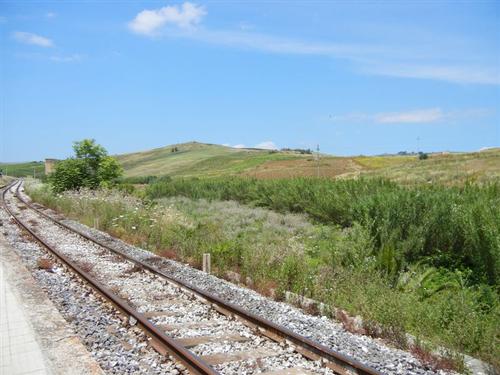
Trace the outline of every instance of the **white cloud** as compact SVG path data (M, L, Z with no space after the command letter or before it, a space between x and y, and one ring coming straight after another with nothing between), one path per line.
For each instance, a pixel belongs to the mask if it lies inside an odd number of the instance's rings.
M23 32L17 31L13 33L13 38L19 42L27 44L36 45L42 47L53 47L54 45L53 41L50 39L41 36L36 34L25 32Z
M52 18L56 17L57 14L53 12L47 12L45 15L46 18Z
M491 84L496 85L500 84L500 70L496 67L489 68L482 66L450 66L426 64L416 65L409 63L408 64L390 65L374 64L360 69L367 73L379 75L398 77L424 79L431 79L466 84L474 83L485 84Z
M264 141L260 143L259 143L253 147L256 148L263 149L274 150L279 149L273 141Z
M83 58L83 56L79 54L74 54L66 56L61 56L55 55L57 56L51 56L50 59L51 60L55 62L65 63L72 62L78 62L82 60Z
M430 123L442 120L445 116L443 112L440 108L432 108L430 109L425 109L409 111L405 112L383 113L375 115L374 122L381 123Z
M199 24L206 13L205 9L201 6L188 2L184 2L183 4L178 6L174 5L151 10L144 10L138 13L134 19L127 25L133 32L151 36L156 34L163 26L172 25L184 29L189 29Z
M237 144L233 146L230 147L237 148L245 148L247 147L243 144Z
M355 70L364 74L404 78L427 79L463 84L483 84L500 85L500 71L495 61L489 57L485 59L477 58L482 64L474 64L469 56L475 55L473 46L466 51L461 44L458 49L444 39L426 37L419 43L407 43L403 44L399 41L395 43L372 44L360 43L337 43L285 38L253 32L252 25L241 23L233 30L215 30L204 27L197 27L207 13L203 7L186 1L181 5L141 11L128 25L130 30L136 33L151 36L165 35L176 38L185 38L215 45L259 51L268 53L323 56L348 61ZM168 28L168 33L162 33L163 28L169 25L173 27Z
M395 112L373 113L350 113L342 115L330 116L329 120L334 122L355 123L366 122L366 123L389 124L418 124L444 122L451 120L462 120L466 118L476 118L485 116L492 113L489 109L470 109L450 111L444 111L440 108L434 108L420 109Z

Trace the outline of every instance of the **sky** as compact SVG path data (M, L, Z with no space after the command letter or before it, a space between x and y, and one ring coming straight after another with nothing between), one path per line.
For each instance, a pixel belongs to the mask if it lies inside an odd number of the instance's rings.
M0 161L7 162L70 157L72 142L93 137L112 154L144 150L193 140L241 147L284 148L310 148L337 155L370 155L403 151L474 151L500 145L500 1L228 1L69 1L0 1Z

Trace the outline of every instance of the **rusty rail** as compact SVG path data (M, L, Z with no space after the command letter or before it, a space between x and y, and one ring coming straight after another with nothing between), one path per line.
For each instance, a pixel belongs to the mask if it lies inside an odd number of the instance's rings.
M134 318L147 335L154 339L169 353L176 358L188 368L193 374L208 375L214 375L219 374L215 370L199 357L185 348L167 335L158 327L152 323L142 314L133 308L124 300L114 294L107 288L78 266L68 257L54 249L52 246L41 238L18 218L14 214L7 204L5 198L7 191L11 189L18 181L7 186L2 193L2 203L5 209L14 220L18 226L27 232L39 243L57 257L60 261L71 269L90 285L94 289L108 300L123 313ZM16 197L20 186L21 183L19 183L16 189ZM17 197L28 206L22 199Z

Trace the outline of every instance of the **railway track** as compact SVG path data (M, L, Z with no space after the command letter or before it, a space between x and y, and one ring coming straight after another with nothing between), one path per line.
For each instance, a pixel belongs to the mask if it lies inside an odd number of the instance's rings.
M2 193L2 205L18 225L110 302L127 317L130 324L139 326L151 339L150 344L162 354L169 354L178 360L192 373L199 374L236 373L295 374L381 374L353 359L242 309L198 288L166 274L154 266L132 257L108 245L53 218L23 198L19 191L23 182L17 181L5 188ZM10 199L17 199L17 204L7 200L8 194Z

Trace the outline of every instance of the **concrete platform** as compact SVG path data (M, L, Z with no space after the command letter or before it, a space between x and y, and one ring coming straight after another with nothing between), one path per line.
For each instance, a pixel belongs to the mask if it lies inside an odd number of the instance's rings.
M47 374L70 374L81 375L86 374L99 375L103 374L102 370L43 291L38 286L28 270L0 232L0 375L34 374L38 375Z

